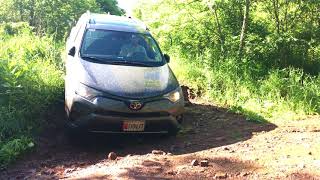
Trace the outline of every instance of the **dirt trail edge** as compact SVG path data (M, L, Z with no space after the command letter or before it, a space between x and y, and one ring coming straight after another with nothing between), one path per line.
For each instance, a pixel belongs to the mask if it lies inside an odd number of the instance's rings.
M68 140L63 130L63 105L59 105L57 109L47 115L48 126L42 135L37 140L37 148L15 164L0 173L0 179L320 179L320 126L318 117L308 120L296 121L289 125L276 126L270 123L257 123L247 121L245 117L206 103L195 102L188 106L183 129L177 137L168 138L156 136L102 136L79 137L81 144L76 144ZM107 155L111 152L115 152L117 156L116 160L109 160Z

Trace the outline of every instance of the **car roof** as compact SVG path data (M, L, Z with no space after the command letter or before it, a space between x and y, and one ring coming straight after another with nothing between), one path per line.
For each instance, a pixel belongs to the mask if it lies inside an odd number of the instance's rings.
M89 14L89 20L86 28L93 29L111 30L118 31L140 33L149 34L148 27L147 29L146 25L139 20L129 17L122 16L118 16L106 14Z

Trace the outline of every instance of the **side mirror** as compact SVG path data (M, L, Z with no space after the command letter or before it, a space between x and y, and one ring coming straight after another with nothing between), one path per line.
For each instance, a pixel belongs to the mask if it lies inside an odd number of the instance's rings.
M69 50L68 55L69 55L74 57L76 52L76 48L74 47L73 47Z
M170 56L166 54L163 55L164 57L168 64L170 61Z

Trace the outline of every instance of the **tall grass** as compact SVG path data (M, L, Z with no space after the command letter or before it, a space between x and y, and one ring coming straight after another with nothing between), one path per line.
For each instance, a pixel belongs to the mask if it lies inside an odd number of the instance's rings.
M63 95L63 72L61 66L60 45L56 44L51 37L38 37L33 34L30 27L24 23L17 23L13 24L2 24L0 27L0 114L0 165L6 165L18 157L22 153L34 146L31 135L38 131L40 126L44 121L40 118L49 105Z
M303 73L303 70L292 68L276 69L270 70L265 76L254 76L251 70L247 70L235 63L236 59L226 59L225 61L215 62L209 66L205 63L197 64L197 62L214 62L210 57L199 57L202 58L191 62L175 54L172 61L171 66L181 83L189 86L201 93L203 97L209 100L228 107L233 111L239 112L252 117L252 120L261 121L260 117L276 123L282 123L301 118L307 115L320 113L320 76L313 76ZM257 116L253 117L247 112L254 112Z

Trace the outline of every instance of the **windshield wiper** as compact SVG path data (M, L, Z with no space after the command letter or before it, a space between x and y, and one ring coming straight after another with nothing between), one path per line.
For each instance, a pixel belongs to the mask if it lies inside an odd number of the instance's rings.
M122 61L113 61L113 59L111 58L102 57L90 56L81 56L81 58L85 59L99 63L106 64L122 64Z
M97 62L103 63L107 62L105 61L110 59L106 58L102 58L94 56L81 56L82 59L86 59Z
M122 61L123 64L137 65L138 66L152 67L152 65L145 63L141 62L129 61Z
M81 56L81 58L100 63L107 64L121 65L126 64L135 65L139 66L152 67L152 65L146 64L146 63L130 61L120 60L122 61L114 61L110 58L105 58L93 56Z

